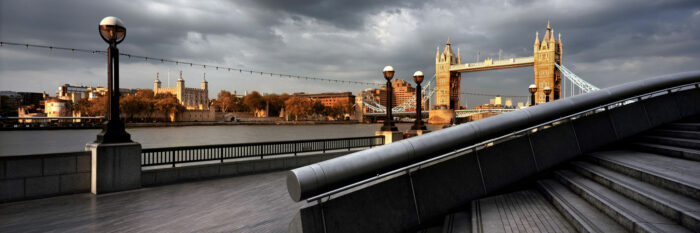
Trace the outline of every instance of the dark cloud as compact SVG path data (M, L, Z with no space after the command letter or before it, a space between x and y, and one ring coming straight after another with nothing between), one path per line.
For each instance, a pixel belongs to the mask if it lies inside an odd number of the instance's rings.
M348 0L276 1L269 0L227 1L95 1L79 0L57 1L26 0L22 1L0 1L0 41L46 44L57 46L102 49L106 47L97 34L97 23L105 16L112 15L120 17L128 27L127 39L120 46L122 52L225 66L356 81L381 81L380 68L389 64L398 68L397 78L409 80L414 70L422 70L427 74L434 74L435 47L442 49L446 39L450 37L454 50L460 49L463 62L474 62L478 51L482 57L497 57L500 48L503 57L532 56L532 45L536 31L543 35L548 19L557 34L562 33L566 66L591 83L603 87L660 74L694 69L700 60L700 1L644 1L634 0L612 1L599 0L587 1L461 1L457 0L401 1ZM35 49L0 47L0 89L14 89L55 92L56 86L66 83L104 84L104 56ZM123 58L123 86L149 88L157 71L162 77L169 71L183 70L189 85L195 85L206 71L214 96L219 89L282 92L358 91L368 87L341 85L272 78L240 73L232 73ZM473 73L463 75L462 91L527 95L527 87L534 77L531 67L511 70ZM483 97L465 96L471 106L489 101Z

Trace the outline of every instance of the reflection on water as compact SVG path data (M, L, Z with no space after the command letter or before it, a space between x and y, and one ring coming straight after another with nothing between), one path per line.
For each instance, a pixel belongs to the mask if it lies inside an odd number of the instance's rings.
M382 124L340 124L338 125L261 125L207 126L165 127L141 128L131 128L127 129L134 141L141 143L143 148L149 148L199 145L293 140L332 138L371 136L380 128ZM86 143L94 141L100 129L89 129L87 130L42 130L20 131L0 131L0 155L16 155L49 153L82 151ZM407 131L412 124L396 124L400 131ZM433 130L439 129L439 125L428 125L428 129Z

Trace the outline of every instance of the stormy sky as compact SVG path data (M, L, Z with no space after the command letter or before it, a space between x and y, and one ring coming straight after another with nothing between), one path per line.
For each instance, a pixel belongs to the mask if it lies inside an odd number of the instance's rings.
M20 1L0 0L0 41L103 50L108 46L100 39L97 29L98 22L105 16L118 16L127 26L127 37L119 47L121 52L222 66L333 79L373 82L382 82L381 69L386 65L393 65L397 71L396 77L408 81L415 70L421 70L429 77L433 76L436 47L442 49L449 36L455 53L459 47L463 62L474 62L479 51L482 60L486 57L497 58L500 49L502 58L532 56L535 31L543 35L548 19L556 34L561 33L564 46L564 65L589 82L601 88L658 75L698 69L700 62L700 1L651 0L523 1L506 0L464 1L438 0L312 0L168 1L164 0L142 1L113 0L109 1L72 0L60 1L24 0ZM62 83L106 86L106 56L4 45L0 49L0 90L46 92L53 95ZM182 69L188 87L198 87L205 71L210 85L210 96L215 96L221 89L240 92L253 90L270 93L359 91L373 86L354 85L280 78L158 62L121 57L121 86L129 88L151 88L157 71L166 87L170 71L170 86L175 85L176 73ZM533 82L534 74L531 67L515 69L462 74L462 92L497 93L507 95L527 95L527 86ZM487 98L464 95L461 104L471 106L488 102Z

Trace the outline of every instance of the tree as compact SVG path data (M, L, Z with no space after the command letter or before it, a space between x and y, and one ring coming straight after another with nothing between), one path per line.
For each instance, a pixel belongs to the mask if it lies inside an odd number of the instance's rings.
M285 100L285 111L286 109L288 115L293 115L295 120L298 120L299 116L305 116L310 113L311 113L311 106L312 106L311 102L308 98L304 98L295 96L291 96L286 102Z
M128 119L133 122L133 116L141 112L143 108L143 103L144 101L139 98L135 95L133 95L128 94L120 97L120 100L119 107L122 113L128 115Z
M185 111L185 107L179 102L176 96L170 93L160 93L156 95L155 109L167 115L165 116L169 116L172 114L176 114Z
M266 95L265 94L264 99L266 102L266 107L269 106L269 109L268 116L279 116L280 114L281 109L285 106L285 102L288 98L289 100L289 95L285 93L281 95L274 94Z
M141 100L141 109L140 113L145 114L147 119L151 120L152 116L152 115L155 110L155 104L157 100L156 101L155 95L153 91L149 89L141 89L135 93L135 95L140 102Z
M352 113L352 105L347 101L338 101L333 104L332 108L332 112L331 116L332 116L337 119L338 118L343 118L345 114L349 114Z
M263 97L257 91L253 91L253 92L247 95L243 98L243 105L245 105L250 111L254 111L258 110L265 109L266 103Z
M313 101L312 105L311 106L311 111L313 114L322 115L328 115L327 113L327 109L321 102L317 101Z

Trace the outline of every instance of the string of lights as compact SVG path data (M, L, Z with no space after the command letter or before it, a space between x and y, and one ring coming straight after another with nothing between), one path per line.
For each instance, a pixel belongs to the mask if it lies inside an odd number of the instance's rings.
M198 63L183 61L172 59L154 57L130 54L128 53L120 53L120 56L129 58L130 59L142 59L147 62L151 61L163 63L171 63L177 65L188 65L191 67L201 67L205 69L214 69L218 71L222 71L233 72L237 71L240 73L258 74L262 76L268 75L272 77L295 79L328 82L362 85L379 86L383 85L382 83L366 82L342 80L322 78L289 74L277 73L253 70L236 68ZM49 49L50 51L57 50L70 51L74 53L79 52L79 53L102 54L106 56L107 52L103 50L97 50L74 48L24 43L6 42L0 41L0 48L6 45L15 46L22 46L26 48L40 48Z
M177 65L188 65L192 67L212 68L218 71L225 71L229 72L234 71L238 71L239 73L258 74L262 76L267 75L271 77L310 80L314 81L331 82L352 84L361 85L380 86L384 84L382 83L362 82L321 78L288 74L277 73L252 70L205 64L162 58L130 54L128 53L120 53L121 56L131 59L141 59L147 62L150 61L164 63L171 63ZM48 49L51 51L56 50L69 51L73 53L84 53L105 55L108 53L104 50L98 50L74 48L24 43L6 42L0 40L0 48L6 45L15 46L21 46L27 48L39 48ZM482 96L492 97L499 96L506 98L529 98L529 96L513 96L493 94L466 92L462 92L461 95Z

